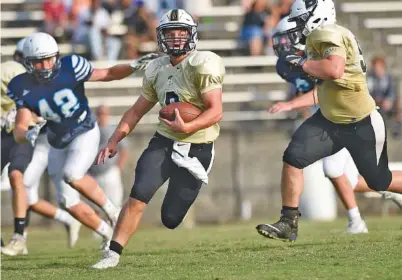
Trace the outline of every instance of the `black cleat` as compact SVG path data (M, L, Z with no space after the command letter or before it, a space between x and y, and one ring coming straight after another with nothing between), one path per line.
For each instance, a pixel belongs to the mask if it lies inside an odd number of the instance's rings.
M297 210L283 210L279 221L273 224L261 224L256 227L258 233L265 237L273 239L277 239L285 241L289 241L293 242L296 240L298 232L298 220L300 216L300 212Z

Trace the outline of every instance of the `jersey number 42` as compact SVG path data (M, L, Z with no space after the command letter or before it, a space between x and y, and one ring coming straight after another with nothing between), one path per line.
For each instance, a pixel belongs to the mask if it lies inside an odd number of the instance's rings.
M67 118L71 117L75 111L79 109L80 105L77 99L72 90L68 89L64 89L56 92L53 96L53 100L55 104L56 104L58 108L58 112L54 112L49 105L46 99L44 98L39 101L39 108L41 116L47 120L50 120L56 122L60 122L62 117Z

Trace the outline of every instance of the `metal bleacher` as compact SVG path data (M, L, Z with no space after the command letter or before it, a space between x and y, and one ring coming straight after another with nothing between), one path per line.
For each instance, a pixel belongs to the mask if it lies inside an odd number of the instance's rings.
M276 61L275 57L266 56L262 57L253 57L241 56L241 46L237 40L243 12L240 6L216 6L200 15L200 40L197 46L198 50L211 50L222 56L226 66L227 73L225 79L224 93L225 120L232 120L256 118L258 119L285 118L287 115L270 115L262 111L252 111L241 112L240 105L246 103L259 103L260 109L269 102L286 98L286 90L287 86L275 72L274 66ZM401 62L393 57L402 54L402 1L358 0L349 1L345 0L337 0L337 14L339 22L352 30L363 47L366 60L376 53L384 53L388 55L392 69L397 73L402 69ZM2 31L0 35L2 41L1 54L3 60L11 58L17 40L34 32L41 26L43 19L41 8L42 0L2 0L2 6L1 17ZM123 80L105 83L85 83L91 106L97 106L103 102L112 107L112 112L116 118L131 104L140 93L141 81L141 76L134 76ZM118 36L125 32L117 15L110 31ZM140 46L143 53L155 51L156 47L155 43L147 43ZM71 44L60 44L60 53L65 54L73 52ZM112 64L107 62L94 62L94 67L104 67ZM85 53L85 46L79 46L73 50L78 53ZM156 121L156 117L151 114L150 119Z
M394 68L394 74L399 75L402 68L402 66L398 60L394 59L397 56L402 56L402 1L395 0L391 1L368 0L356 0L352 1L340 0L338 7L338 13L347 25L360 39L362 36L365 41L362 45L371 52L387 55L389 62Z

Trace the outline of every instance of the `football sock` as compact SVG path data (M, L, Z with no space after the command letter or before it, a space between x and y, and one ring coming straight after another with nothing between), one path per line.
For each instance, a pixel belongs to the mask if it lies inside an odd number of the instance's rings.
M361 219L361 218L360 214L359 209L358 207L354 207L354 208L348 210L347 213L347 214L349 221L356 219Z
M121 245L117 242L113 240L110 243L109 249L112 251L113 251L120 255L122 254L123 246Z
M113 230L105 221L101 220L101 224L99 226L97 230L96 228L96 232L103 237L109 239L111 239L113 234Z
M58 208L54 217L54 219L66 225L70 224L73 220L74 218L67 212L59 208Z
M103 211L107 214L109 218L114 216L118 210L116 206L111 202L109 198L108 197L106 202L102 207Z
M290 210L298 210L298 207L293 207L283 206L282 209L283 211Z
M25 222L25 218L15 218L14 221L14 232L18 234L22 235L24 234Z

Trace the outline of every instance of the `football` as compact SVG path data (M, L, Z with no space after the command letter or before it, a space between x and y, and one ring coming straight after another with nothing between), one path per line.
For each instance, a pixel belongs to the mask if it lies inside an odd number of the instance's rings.
M202 111L200 109L189 103L183 102L176 102L168 105L162 108L159 112L159 116L172 122L175 118L175 114L174 110L177 108L184 122L189 122L193 120L200 115Z

